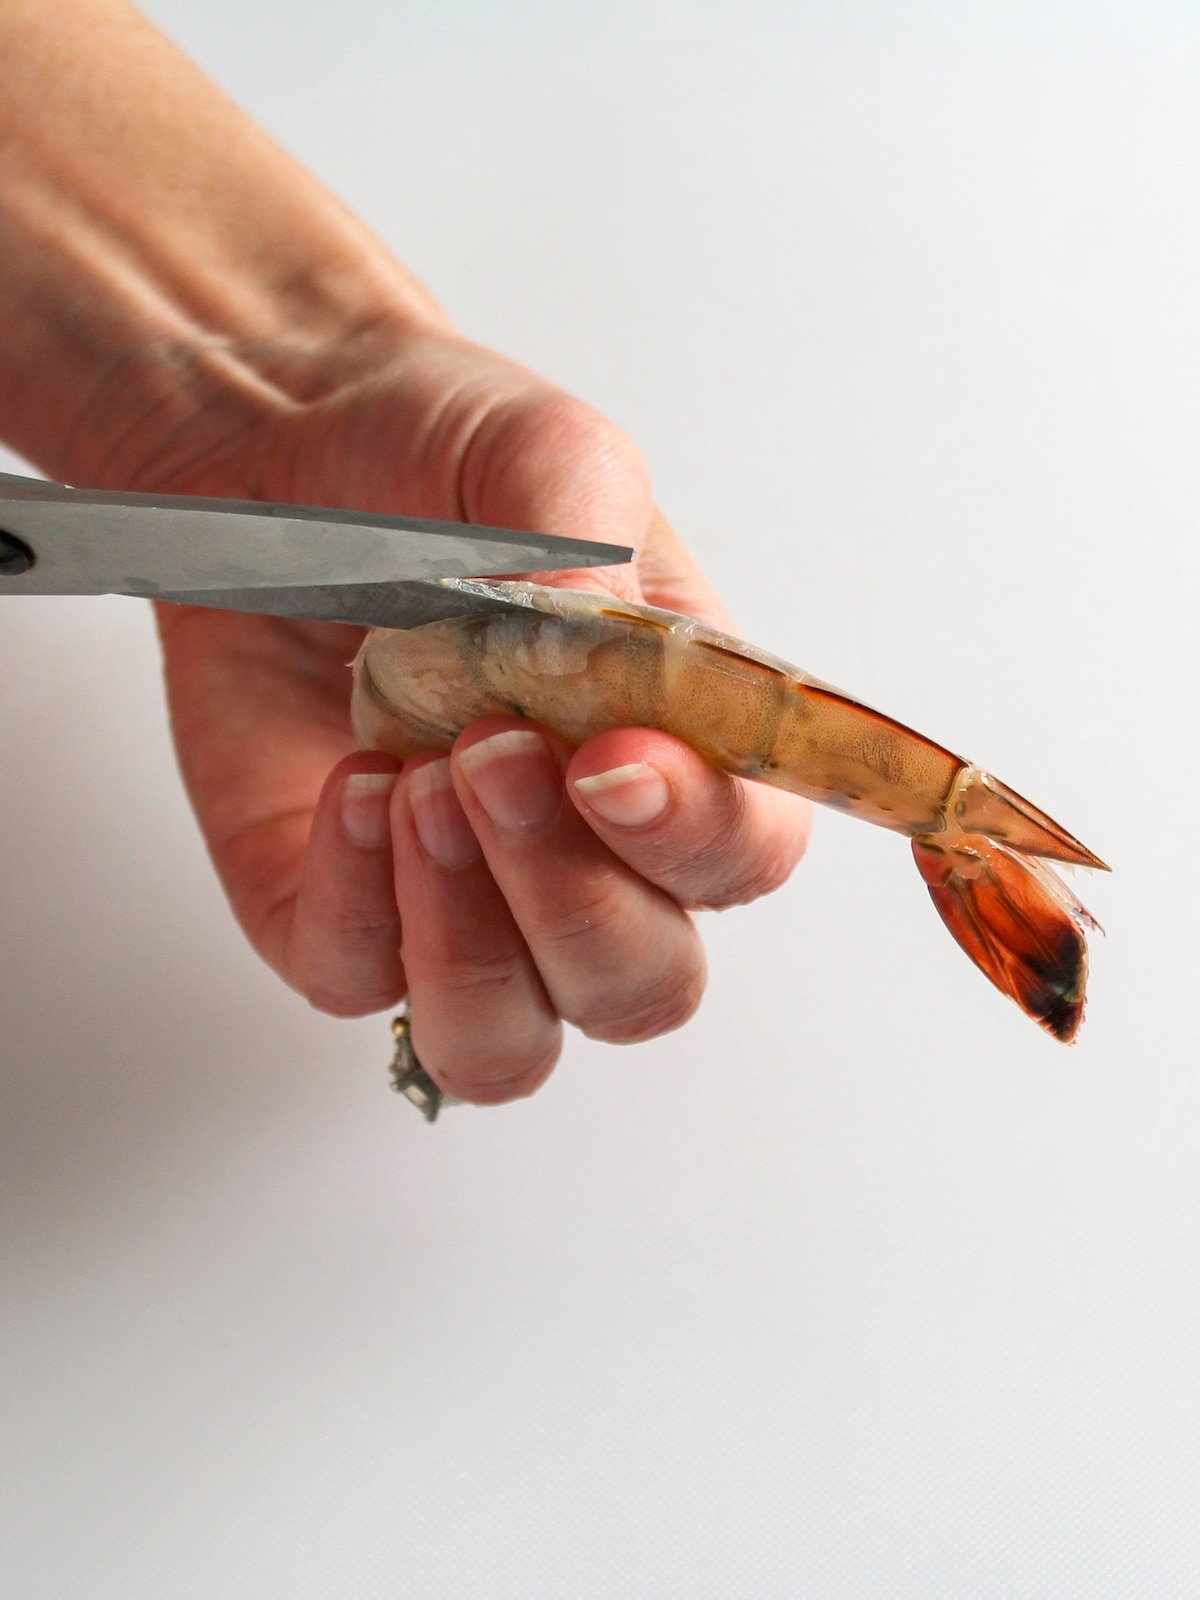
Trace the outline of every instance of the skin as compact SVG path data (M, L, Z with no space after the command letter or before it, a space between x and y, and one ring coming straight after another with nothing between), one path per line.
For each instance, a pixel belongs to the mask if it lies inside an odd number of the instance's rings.
M51 476L81 485L285 500L485 522L632 543L641 553L635 570L559 575L565 586L601 588L726 625L719 602L654 502L647 466L631 441L584 403L461 336L428 293L333 199L123 0L8 0L0 15L7 92L0 106L0 434ZM633 1043L682 1024L701 998L705 963L689 908L742 903L781 884L803 852L810 813L804 801L727 778L669 735L636 729L612 730L577 749L510 718L470 726L447 758L423 754L404 762L355 750L347 715L357 630L164 605L158 611L172 728L185 783L226 895L251 944L282 978L321 1010L351 1018L413 1001L414 1043L426 1067L451 1094L485 1103L530 1093L558 1059L564 1020L601 1039ZM518 728L535 739L502 743L490 764L472 750ZM575 782L629 767L624 779L579 790Z

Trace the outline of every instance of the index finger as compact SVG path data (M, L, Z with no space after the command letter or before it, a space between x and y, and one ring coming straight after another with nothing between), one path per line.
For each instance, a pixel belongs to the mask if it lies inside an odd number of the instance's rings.
M811 804L798 796L743 781L720 772L687 745L668 734L645 729L622 729L603 734L579 747L567 770L567 789L579 812L612 851L643 877L689 908L719 908L748 902L781 886L805 852L811 821Z

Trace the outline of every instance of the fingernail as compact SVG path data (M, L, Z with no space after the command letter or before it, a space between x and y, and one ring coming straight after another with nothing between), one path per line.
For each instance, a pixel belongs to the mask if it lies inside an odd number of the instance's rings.
M562 774L543 737L534 731L510 730L492 736L466 748L458 759L474 793L492 821L501 829L516 833L529 833L544 827L556 816L562 800Z
M574 780L574 789L584 797L588 807L609 823L629 827L645 826L659 817L665 810L670 797L669 784L658 770L646 763L631 763L590 776Z
M452 870L460 870L480 859L481 850L453 787L449 760L443 759L421 765L408 780L408 790L414 824L422 849L438 864Z
M390 842L389 803L398 774L394 771L378 773L361 773L349 775L343 786L341 800L341 819L344 830L353 842L363 848L379 849Z

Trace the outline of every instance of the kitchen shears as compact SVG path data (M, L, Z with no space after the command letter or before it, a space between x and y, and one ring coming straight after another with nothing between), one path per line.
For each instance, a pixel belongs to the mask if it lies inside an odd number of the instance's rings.
M405 628L452 616L505 609L512 603L469 580L625 563L635 554L629 547L472 524L266 502L72 488L53 482L0 473L0 598L11 595L125 595L297 619Z

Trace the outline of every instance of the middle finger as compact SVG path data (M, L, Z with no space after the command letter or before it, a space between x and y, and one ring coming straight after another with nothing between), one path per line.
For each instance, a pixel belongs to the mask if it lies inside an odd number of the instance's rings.
M474 725L458 740L451 757L455 789L558 1013L592 1037L628 1043L655 1036L687 1021L700 1001L705 975L703 949L691 919L669 895L651 884L617 858L584 821L564 793L564 773L571 749L541 728L513 719L493 719Z

